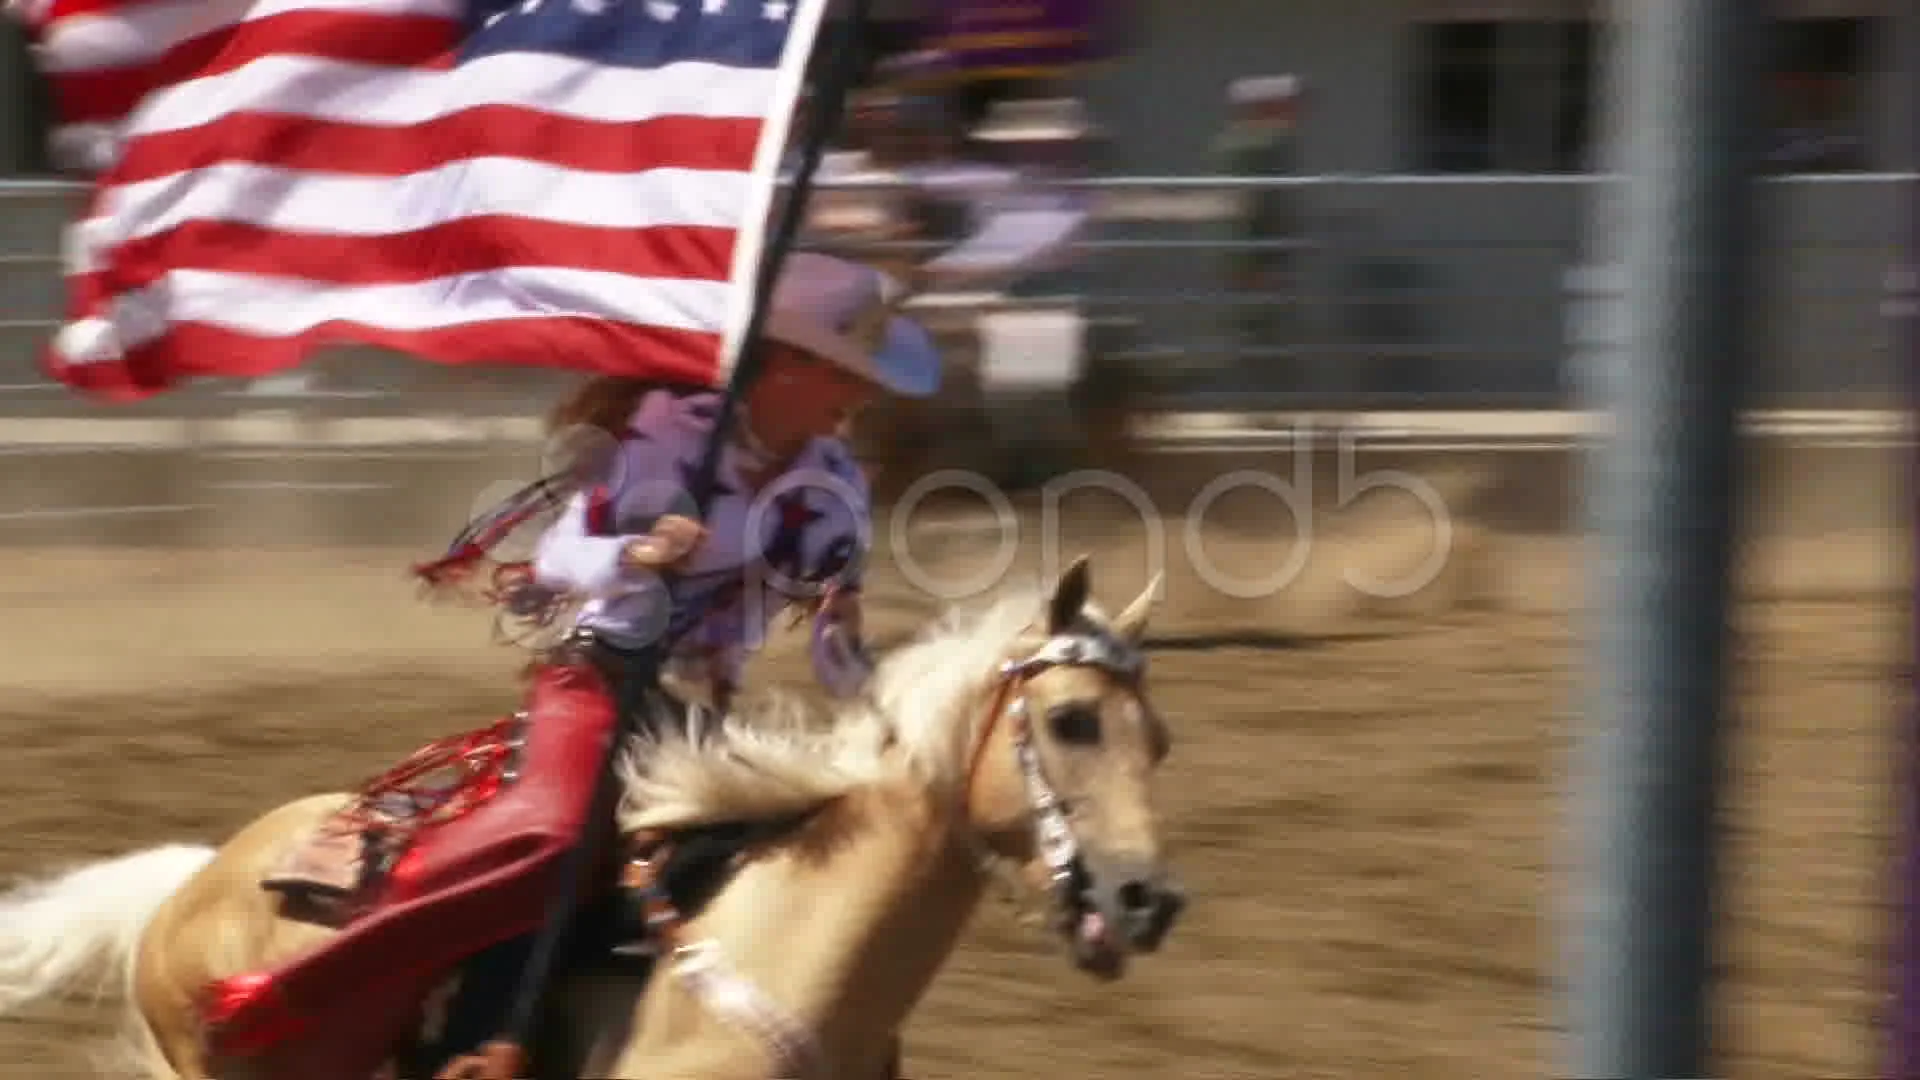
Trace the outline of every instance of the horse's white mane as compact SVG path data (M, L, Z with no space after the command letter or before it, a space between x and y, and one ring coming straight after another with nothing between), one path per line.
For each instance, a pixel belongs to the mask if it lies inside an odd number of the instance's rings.
M981 716L978 699L1042 606L1042 597L1022 590L975 611L950 610L913 640L883 658L863 699L831 710L823 727L818 712L791 698L773 697L768 703L721 718L694 721L700 728L636 742L621 765L627 796L621 824L627 829L671 829L727 821L767 820L803 813L864 786L909 775L937 792L962 783Z

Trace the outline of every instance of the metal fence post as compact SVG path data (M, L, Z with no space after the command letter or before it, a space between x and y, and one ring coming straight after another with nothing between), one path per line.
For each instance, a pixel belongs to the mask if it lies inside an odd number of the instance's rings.
M1592 350L1583 377L1591 403L1610 411L1615 430L1590 462L1587 504L1591 534L1590 662L1575 760L1576 871L1572 881L1571 1076L1640 1080L1706 1076L1710 1039L1709 976L1726 613L1731 585L1738 402L1753 360L1746 331L1753 210L1751 104L1762 99L1756 60L1769 6L1749 0L1625 0L1616 8L1626 17L1609 68L1608 123L1623 183L1600 199L1590 236L1599 264L1620 275L1620 297L1608 315L1618 326L1583 333L1613 347Z

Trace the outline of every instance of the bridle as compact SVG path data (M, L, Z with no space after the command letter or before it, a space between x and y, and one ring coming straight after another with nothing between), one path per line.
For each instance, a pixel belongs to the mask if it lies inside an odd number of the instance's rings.
M1024 658L1001 664L999 679L970 754L970 763L959 794L964 809L969 803L997 727L1004 719L1027 793L1036 848L1048 869L1048 891L1053 901L1056 920L1071 920L1076 907L1075 893L1085 877L1082 848L1071 824L1071 809L1046 773L1033 742L1031 714L1023 689L1033 677L1056 668L1077 667L1098 670L1126 685L1137 685L1146 663L1143 652L1103 631L1091 630L1056 632ZM968 830L968 841L983 869L990 871L1002 861L977 830Z
M1049 870L1049 889L1058 919L1073 919L1076 892L1085 875L1081 847L1071 824L1071 808L1046 775L1033 742L1030 715L1023 688L1035 676L1057 668L1076 667L1096 669L1127 685L1136 685L1145 666L1142 652L1102 631L1090 629L1052 634L1027 657L1002 663L985 718L975 739L959 796L964 821L977 778L998 725L1005 720L1027 792L1037 849ZM755 1035L773 1051L778 1063L776 1077L800 1079L829 1076L825 1056L815 1035L726 962L716 942L702 941L673 946L674 973L709 1009ZM975 828L965 833L983 870L989 871L1001 861ZM669 939L681 924L677 911L662 930Z

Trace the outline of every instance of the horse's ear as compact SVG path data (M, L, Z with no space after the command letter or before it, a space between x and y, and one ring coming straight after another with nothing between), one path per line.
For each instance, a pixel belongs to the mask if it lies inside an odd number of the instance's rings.
M1112 625L1112 631L1121 640L1136 647L1142 644L1152 614L1157 605L1163 585L1163 573L1156 573L1143 592L1130 603L1128 607L1117 616Z
M1068 631L1078 619L1090 596L1090 578L1089 557L1081 554L1071 565L1056 584L1048 606L1049 633L1057 634Z

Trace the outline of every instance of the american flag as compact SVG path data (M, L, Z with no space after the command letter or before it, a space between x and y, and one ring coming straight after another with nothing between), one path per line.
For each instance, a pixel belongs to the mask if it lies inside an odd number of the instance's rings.
M98 169L86 208L67 236L70 316L46 352L49 373L69 386L110 398L144 397L199 376L254 377L294 367L321 345L372 344L443 364L504 363L720 382L744 331L789 120L828 0L7 0L27 24L59 110L58 144Z

